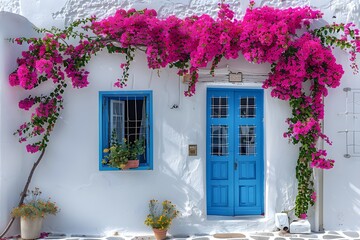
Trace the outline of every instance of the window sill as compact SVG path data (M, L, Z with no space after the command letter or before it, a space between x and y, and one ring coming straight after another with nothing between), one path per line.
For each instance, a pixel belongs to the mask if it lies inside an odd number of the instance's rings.
M136 171L140 171L153 170L151 166L143 164L144 165L140 165L138 168L134 168L123 170L121 170L117 168L110 167L104 166L100 166L100 171L114 171L125 172Z

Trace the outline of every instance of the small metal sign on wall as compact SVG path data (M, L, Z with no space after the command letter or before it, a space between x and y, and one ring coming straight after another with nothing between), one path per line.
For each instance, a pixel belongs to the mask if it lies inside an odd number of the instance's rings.
M195 144L190 144L188 147L188 155L191 156L197 156L197 145Z

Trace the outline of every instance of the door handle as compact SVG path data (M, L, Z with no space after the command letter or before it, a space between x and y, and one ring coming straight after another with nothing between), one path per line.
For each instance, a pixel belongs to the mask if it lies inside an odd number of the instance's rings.
M236 160L234 163L234 169L236 172L238 165L237 161Z

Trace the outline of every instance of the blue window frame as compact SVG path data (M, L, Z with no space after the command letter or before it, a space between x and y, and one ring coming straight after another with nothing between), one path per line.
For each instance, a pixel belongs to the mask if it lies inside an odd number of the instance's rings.
M104 157L103 149L108 148L110 145L111 134L113 129L116 129L117 136L119 141L125 138L129 141L133 141L136 139L143 138L145 146L145 153L139 157L140 162L139 167L131 170L149 170L153 169L153 162L152 151L153 147L152 134L152 91L101 91L99 94L99 171L118 170L118 169L102 164L102 160Z

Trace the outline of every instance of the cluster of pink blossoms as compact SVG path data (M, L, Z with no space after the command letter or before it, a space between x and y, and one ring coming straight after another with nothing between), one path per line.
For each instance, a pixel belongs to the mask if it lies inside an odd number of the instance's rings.
M31 98L26 98L22 100L21 100L18 105L19 105L20 110L21 109L28 110L35 104L35 99Z
M334 164L335 161L331 159L326 159L327 154L325 150L321 150L321 149L316 152L312 154L312 160L310 164L311 167L323 169L329 169L333 168Z
M149 68L155 69L179 62L185 62L189 61L192 69L182 69L178 74L192 73L201 67L205 67L215 59L219 60L223 57L230 59L236 59L241 51L247 60L258 63L267 62L274 62L278 60L283 52L289 47L292 37L296 30L309 23L309 20L320 18L322 14L317 10L313 10L308 7L283 9L277 9L266 7L247 10L243 20L233 19L234 13L227 4L219 4L220 8L217 20L206 14L180 19L173 16L163 19L158 19L156 11L146 9L142 11L137 11L133 9L126 11L122 9L117 11L115 15L99 21L93 22L91 28L96 34L120 43L122 47L135 46L145 47ZM194 95L197 78L193 77L186 95Z
M35 62L35 67L37 71L41 74L42 73L46 73L46 75L49 79L51 77L52 73L53 65L52 61L44 59L40 59Z
M90 42L82 39L77 46L68 45L65 51L60 50L59 38L64 40L67 36L63 34L56 36L48 34L39 41L29 42L29 50L22 53L22 57L17 60L19 65L18 69L9 75L9 82L11 86L15 86L19 85L27 90L32 89L48 79L52 79L54 83L65 79L65 75L70 78L74 87L79 88L86 87L89 83L87 79L89 73L82 68L85 64L80 64L84 58L92 54L94 50L99 48L99 42ZM20 39L15 40L20 44L22 44L24 40Z
M251 62L261 63L266 62L274 63L278 61L280 57L289 46L290 41L292 40L296 30L301 28L302 26L310 24L309 20L321 18L322 16L321 12L317 10L313 10L309 7L303 7L283 9L278 9L264 6L266 7L251 9L247 9L246 13L242 22L242 29L239 41L241 50L247 60Z
M340 85L340 80L344 72L342 66L336 63L336 60L330 49L323 46L320 41L306 32L304 35L290 44L291 50L296 52L292 55L288 56L284 55L280 57L273 72L269 76L262 86L266 88L272 87L271 95L284 100L288 100L291 98L300 98L303 94L303 83L307 80L315 80L319 88L315 91L318 95L313 98L307 98L306 100L310 102L309 104L317 103L321 104L322 101L317 101L328 94L326 87L334 88ZM323 106L317 106L315 110L318 110L320 119L322 119L321 113ZM313 85L311 89L313 91Z
M359 71L358 65L356 63L356 55L360 50L360 33L359 29L355 29L356 25L353 23L341 24L337 24L335 23L331 26L337 26L344 29L343 33L338 41L346 42L350 42L353 48L349 51L350 55L350 61L352 62L351 66L353 69L354 73L358 73Z
M26 148L27 152L31 153L35 153L39 151L39 146L37 145L32 144L28 144L27 146L26 144Z
M318 121L312 118L311 118L307 120L309 121L304 122L298 121L295 124L291 125L291 126L293 130L293 137L297 139L299 138L299 135L306 135L311 131L316 131L316 132L321 130Z
M53 114L56 110L56 101L54 100L50 100L49 102L45 103L40 103L38 107L35 109L36 113L36 116L41 117L45 117L45 118Z

